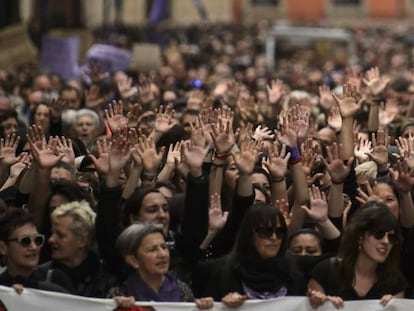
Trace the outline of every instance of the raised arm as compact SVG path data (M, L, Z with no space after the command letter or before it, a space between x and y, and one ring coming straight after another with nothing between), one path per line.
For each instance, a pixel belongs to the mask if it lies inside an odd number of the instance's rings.
M43 224L47 199L51 173L52 168L65 156L63 154L57 155L56 149L57 143L57 138L49 138L49 141L47 142L40 127L36 126L32 126L29 130L28 139L32 153L33 159L37 164L37 171L36 180L29 198L28 207L30 212L34 215L36 224L39 230L43 230ZM40 143L35 139L39 136L43 136Z
M282 145L280 153L278 147L278 145L275 141L272 148L268 150L268 157L263 163L268 169L271 176L271 201L273 204L278 200L284 199L284 200L288 201L287 191L286 184L286 177L287 171L288 161L290 157L290 152L286 153L286 145Z
M342 194L343 190L343 184L349 173L351 169L354 157L349 158L345 166L342 156L343 157L342 145L338 146L335 142L332 146L326 146L327 160L322 158L329 174L331 178L332 183L329 192L328 207L329 207L328 211L329 217L338 218L342 216L343 212L343 198Z
M213 158L212 165L209 176L209 191L210 195L217 193L221 193L224 169L227 158L231 155L231 151L235 143L235 139L232 127L233 114L231 110L227 109L219 110L220 115L218 124L212 124L212 130L211 135L215 150Z

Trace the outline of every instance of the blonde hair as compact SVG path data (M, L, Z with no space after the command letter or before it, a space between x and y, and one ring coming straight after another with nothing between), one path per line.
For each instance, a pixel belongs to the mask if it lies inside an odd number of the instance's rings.
M373 161L369 161L358 165L358 166L355 167L355 173L357 177L365 177L371 181L375 180L377 176L377 164Z
M61 217L71 217L73 220L71 227L73 234L79 237L86 236L88 240L88 244L89 248L93 245L95 238L95 221L96 213L92 209L87 201L74 201L69 203L63 204L59 206L52 212L51 216L52 222Z

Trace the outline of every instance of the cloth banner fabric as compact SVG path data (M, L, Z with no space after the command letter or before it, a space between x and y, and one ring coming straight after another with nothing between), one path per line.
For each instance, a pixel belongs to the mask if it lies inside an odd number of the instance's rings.
M79 44L79 36L65 37L56 37L48 35L42 36L42 45L40 61L42 70L49 73L58 73L66 80L74 78L77 76L78 72Z
M100 66L102 72L113 72L127 70L130 63L131 62L132 52L128 50L105 44L95 44L87 51L87 62L97 62Z
M21 295L17 294L13 288L0 286L0 299L6 307L8 311L20 311L24 310L39 311L70 311L74 310L81 311L93 311L116 310L116 303L111 299L96 299L52 292L29 289L26 288ZM286 297L277 299L261 300L251 300L247 301L240 307L234 310L243 311L265 311L272 310L295 311L309 311L313 310L310 305L307 297ZM345 302L343 311L353 311L357 310L372 311L397 311L414 310L414 300L408 299L392 299L385 308L379 304L379 300L372 300L350 301ZM194 303L157 303L151 302L145 303L141 302L133 309L143 311L193 311L198 310ZM327 302L318 309L320 311L332 311L336 310L331 303ZM220 303L216 303L214 307L210 311L226 310L230 310Z

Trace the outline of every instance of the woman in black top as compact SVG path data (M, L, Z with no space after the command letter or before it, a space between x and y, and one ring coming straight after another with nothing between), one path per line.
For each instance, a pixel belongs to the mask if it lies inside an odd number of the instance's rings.
M234 249L229 255L217 260L201 263L193 273L193 290L195 295L199 297L213 297L215 301L221 301L229 307L236 307L242 304L245 299L266 299L291 295L299 295L303 294L304 283L301 274L296 272L285 258L287 226L283 216L278 209L270 205L260 203L250 207L242 221Z
M308 286L311 305L315 308L329 300L337 307L343 306L343 300L380 299L381 304L385 305L392 297L403 298L404 292L408 285L405 279L398 269L401 244L401 235L398 221L384 204L377 202L369 202L364 205L355 213L347 227L342 239L338 258L330 258L318 264L313 271Z

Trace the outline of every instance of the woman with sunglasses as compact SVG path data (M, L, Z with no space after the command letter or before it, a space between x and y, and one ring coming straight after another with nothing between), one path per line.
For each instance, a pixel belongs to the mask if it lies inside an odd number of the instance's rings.
M0 285L7 286L12 286L16 284L31 288L63 292L70 292L70 283L66 276L59 270L54 271L48 275L37 269L41 247L42 247L45 241L44 235L38 233L31 216L21 209L15 208L10 208L5 213L0 216L0 253L5 261L6 269L0 276Z
M199 264L193 275L193 289L196 297L212 297L216 301L221 301L229 307L238 307L247 299L267 299L290 295L304 295L304 283L301 275L285 258L285 252L287 241L287 225L281 212L273 206L267 204L259 203L250 207L242 221L234 248L230 254L220 259Z
M404 298L404 292L408 286L404 276L398 271L401 245L400 225L387 206L379 202L372 201L365 204L355 213L346 228L341 241L338 257L325 260L318 264L311 274L311 278L308 284L308 292L311 304L315 309L326 301L330 301L338 308L342 307L345 300L378 299L382 305L386 305L393 297Z

